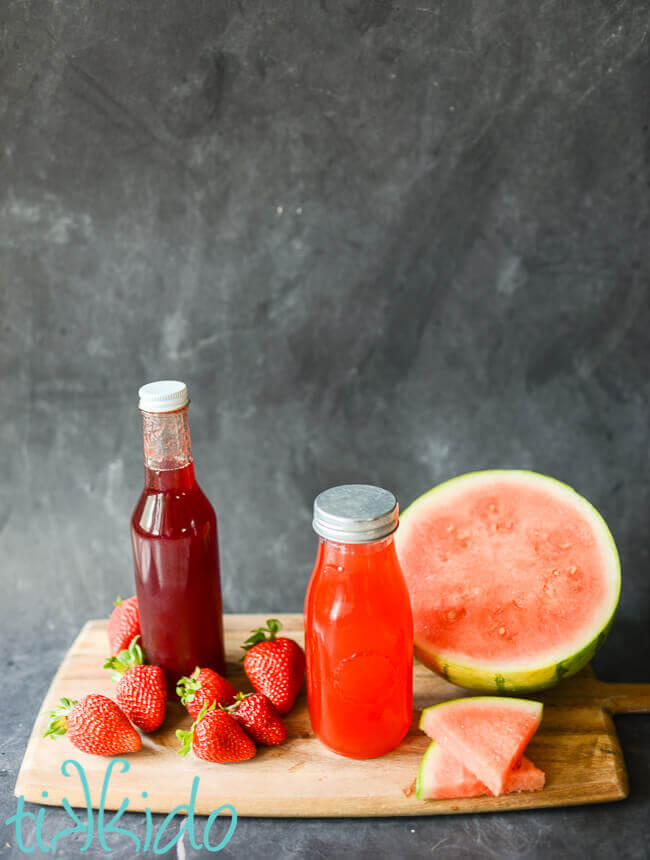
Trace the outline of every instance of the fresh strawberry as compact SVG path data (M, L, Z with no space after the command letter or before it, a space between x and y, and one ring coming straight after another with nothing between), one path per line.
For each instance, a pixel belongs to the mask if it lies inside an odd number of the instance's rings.
M235 700L236 690L227 680L210 668L201 668L197 667L191 675L182 677L178 682L176 690L182 704L186 707L189 714L196 720L203 705L210 705L215 702L216 706L229 705Z
M116 699L126 715L138 728L147 733L156 731L164 721L166 710L167 689L164 672L159 666L144 665L144 655L138 643L139 635L134 637L128 649L120 652L117 656L109 657L104 664L104 668L113 670L113 680L117 680Z
M115 607L110 616L107 629L111 655L116 655L128 648L134 637L141 634L140 627L139 609L137 597L133 596L124 601L119 598L115 601Z
M296 642L285 637L276 638L276 634L281 630L282 624L276 619L268 619L266 628L255 629L242 647L248 652L244 659L244 669L252 685L256 691L268 697L281 715L286 714L292 707L304 681L305 669L305 654Z
M134 752L140 749L142 745L141 738L120 708L111 699L99 694L89 694L78 701L62 698L58 709L52 710L45 736L53 738L67 733L70 740L78 749L88 754L111 756Z
M277 709L267 696L257 693L245 695L239 692L235 704L227 709L248 734L257 744L270 745L279 745L285 740L287 732L286 728Z
M253 758L256 752L256 745L235 719L224 710L217 708L214 703L202 707L196 720L189 731L177 730L176 734L182 744L179 754L185 757L191 748L197 757L211 762L225 763L243 761Z

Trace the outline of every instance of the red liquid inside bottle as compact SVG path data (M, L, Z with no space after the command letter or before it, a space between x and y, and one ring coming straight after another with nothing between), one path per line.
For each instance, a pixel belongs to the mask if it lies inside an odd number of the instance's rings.
M132 515L131 534L143 646L149 662L161 667L165 672L169 695L173 698L178 678L192 672L196 666L209 667L225 675L222 609L216 516L213 507L197 483L192 459L187 412L187 395L185 387L185 405L173 411L148 413L143 408L156 409L160 404L147 398L147 390L154 386L170 386L172 383L154 383L141 389L145 462L145 486ZM183 400L176 391L177 399L168 406Z

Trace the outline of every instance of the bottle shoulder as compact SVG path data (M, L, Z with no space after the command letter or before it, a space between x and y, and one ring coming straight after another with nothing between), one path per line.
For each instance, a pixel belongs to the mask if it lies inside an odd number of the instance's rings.
M203 536L207 533L213 533L216 538L217 520L213 506L197 483L190 487L167 489L163 490L149 487L144 488L134 508L131 520L131 527L133 532L142 536L171 537Z
M310 579L305 601L305 615L323 619L340 619L344 616L369 613L384 614L388 617L410 613L410 603L405 581L396 555L390 552L377 557L362 555L358 557L350 556L345 559L329 559L320 553Z

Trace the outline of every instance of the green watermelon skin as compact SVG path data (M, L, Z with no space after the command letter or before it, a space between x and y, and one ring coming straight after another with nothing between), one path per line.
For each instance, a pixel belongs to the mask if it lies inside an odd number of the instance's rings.
M603 643L612 625L619 599L621 578L619 557L613 537L603 518L591 504L568 485L547 476L524 470L491 470L465 474L437 486L413 502L401 515L400 526L396 534L396 546L411 595L415 626L414 652L421 662L456 685L481 692L506 693L514 694L535 692L551 688L563 679L571 676L588 664ZM549 493L557 493L562 502L574 506L577 513L587 518L602 547L609 578L609 592L604 612L592 629L585 629L583 640L578 646L569 648L560 658L546 659L542 656L527 660L519 655L515 662L494 660L493 665L485 665L486 661L473 654L451 653L429 641L422 633L421 613L418 594L413 594L413 575L405 558L405 547L412 539L408 525L426 515L427 507L451 491L472 489L472 485L480 481L488 493L492 479L497 484L503 480L522 481Z
M614 619L615 608L607 625L580 651L563 661L546 666L518 671L488 672L441 659L415 645L414 653L421 662L453 684L471 690L487 692L512 694L531 693L549 689L555 686L562 680L576 674L590 662L607 637Z

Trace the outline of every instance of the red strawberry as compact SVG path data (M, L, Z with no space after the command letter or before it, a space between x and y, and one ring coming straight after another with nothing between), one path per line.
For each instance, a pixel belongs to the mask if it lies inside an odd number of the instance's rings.
M134 596L123 601L119 597L115 602L115 607L110 616L107 630L111 655L116 655L128 648L133 638L141 633L140 628L139 608L137 598Z
M191 675L182 677L178 682L176 690L181 702L193 718L197 719L199 713L204 705L210 705L214 702L216 706L229 705L233 702L236 696L236 690L227 680L210 668L201 668L197 667Z
M296 642L285 637L275 638L283 625L276 619L268 619L266 628L255 629L242 647L248 652L244 659L244 669L254 689L268 697L281 715L286 714L292 707L304 681L305 669L305 654Z
M204 705L194 723L189 731L177 730L176 735L183 744L179 753L185 757L191 748L196 756L207 761L222 763L245 761L254 757L256 750L255 744L235 719L224 710L216 708L214 702L211 706Z
M269 745L279 745L285 740L287 731L278 711L271 701L267 696L258 693L245 695L239 692L235 704L227 710L246 731L249 736L258 744Z
M90 754L111 756L134 752L140 749L142 745L140 736L130 723L124 713L111 699L99 694L89 694L78 701L62 698L58 709L50 711L50 719L44 736L54 738L67 732L71 742L80 750Z
M144 665L144 655L138 643L139 635L132 640L128 650L120 651L119 655L108 658L104 664L104 668L113 669L113 679L118 681L116 689L116 699L126 715L138 728L147 733L156 731L165 719L167 693L165 675L160 666Z

